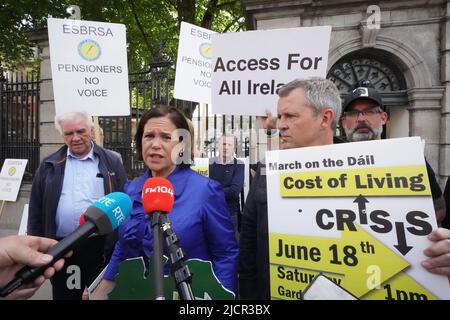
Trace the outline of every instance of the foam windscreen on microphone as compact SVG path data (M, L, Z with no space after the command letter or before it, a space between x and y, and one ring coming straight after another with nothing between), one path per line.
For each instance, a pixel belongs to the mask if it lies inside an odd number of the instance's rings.
M131 214L132 208L132 202L128 195L122 192L113 192L99 199L86 209L84 215L85 221L90 221L95 224L100 235L107 234L114 230Z
M162 178L154 177L146 180L142 192L142 201L144 209L146 213L150 213L156 211L163 212L167 213L171 211L174 203L174 194L173 187L169 180Z
M85 219L84 214L81 214L79 220L79 225L81 226L85 223Z

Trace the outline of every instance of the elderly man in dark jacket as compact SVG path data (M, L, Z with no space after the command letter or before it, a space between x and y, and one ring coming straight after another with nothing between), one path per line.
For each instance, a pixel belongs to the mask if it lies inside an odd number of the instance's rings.
M88 206L101 197L114 191L122 191L127 178L124 168L119 158L110 152L100 147L93 142L93 127L91 117L83 112L72 112L55 117L55 125L63 137L65 145L57 151L44 159L40 165L35 175L32 187L29 207L28 230L28 235L41 236L60 240L78 228L80 215L85 211ZM91 284L101 271L105 264L105 247L111 252L114 244L104 236L93 236L75 248L72 257L67 260L64 268L52 278L53 294L53 299L81 299L85 287Z

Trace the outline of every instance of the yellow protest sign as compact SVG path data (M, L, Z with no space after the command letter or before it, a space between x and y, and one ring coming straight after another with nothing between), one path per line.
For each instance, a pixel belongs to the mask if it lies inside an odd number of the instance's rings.
M417 300L450 298L450 288L447 277L431 274L421 267L420 262L428 258L422 252L432 244L426 237L437 226L427 173L423 155L423 147L419 138L395 139L275 151L266 153L267 173L270 274L271 286L272 299L301 299L303 292L316 276L321 273L355 297L361 299Z
M369 271L374 266L380 270L380 277L377 283L382 283L408 266L409 264L376 239L357 226L357 233L347 230L343 231L341 239L304 236L270 234L269 241L271 250L270 254L272 258L271 263L279 265L317 270L332 274L340 275L340 277L329 277L333 279L340 279L335 282L356 296L361 297L372 289L368 282L371 278ZM277 287L276 279L285 279L278 272L270 283ZM311 278L304 282L305 286L311 282Z
M387 193L392 196L410 196L431 195L426 169L425 165L415 165L413 166L406 166L360 169L354 169L312 172L307 172L285 173L280 174L280 188L282 197L323 197L325 193L328 196L344 197L349 196L356 196L362 193L366 196L385 196Z

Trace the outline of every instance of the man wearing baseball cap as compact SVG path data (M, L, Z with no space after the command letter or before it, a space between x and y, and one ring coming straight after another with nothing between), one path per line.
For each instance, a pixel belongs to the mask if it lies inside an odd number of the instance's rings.
M344 101L342 117L342 125L349 142L362 141L381 139L381 135L383 131L383 125L387 122L388 116L384 109L384 105L380 96L375 89L371 88L368 83L364 83L359 86L350 92Z
M343 103L343 110L341 120L342 126L345 132L348 142L352 142L374 140L380 139L383 131L383 125L388 121L388 115L385 110L381 97L375 89L371 87L370 82L365 80L359 83L356 88L350 91ZM445 202L439 185L436 180L434 171L426 160L425 160L437 221L439 226L445 217Z

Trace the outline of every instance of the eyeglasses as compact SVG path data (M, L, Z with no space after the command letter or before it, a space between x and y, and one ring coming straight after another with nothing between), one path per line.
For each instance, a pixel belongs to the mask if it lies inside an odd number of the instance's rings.
M361 115L367 117L368 117L372 116L378 113L382 113L383 112L379 105L374 107L366 110L358 111L360 110L352 110L344 112L343 115L344 117L357 118Z

